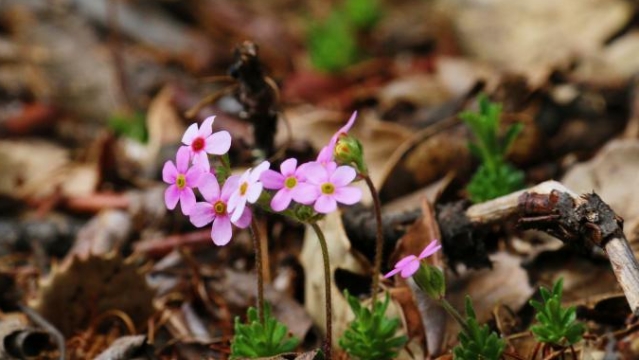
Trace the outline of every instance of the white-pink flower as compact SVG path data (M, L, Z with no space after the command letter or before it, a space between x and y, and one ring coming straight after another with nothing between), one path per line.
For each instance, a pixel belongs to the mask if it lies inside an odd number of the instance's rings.
M263 189L263 185L260 181L261 174L269 168L270 164L268 161L264 161L256 167L248 170L239 178L237 189L232 194L229 200L229 209L232 213L231 218L232 221L236 221L243 213L246 206L246 202L255 203L258 199Z
M331 161L323 165L318 162L314 162L305 164L301 167L303 175L306 179L306 183L312 185L310 189L314 204L315 211L326 214L336 210L338 202L347 205L351 205L357 202L361 199L362 194L360 189L353 186L349 186L356 176L356 172L354 168L346 165L338 167L335 162Z
M432 255L440 249L442 245L438 245L438 241L434 240L421 252L419 256L409 255L405 257L396 263L395 268L384 276L384 278L388 278L398 273L404 278L410 277L419 269L421 260L422 260Z
M231 240L232 234L232 223L240 228L246 228L250 224L252 216L250 209L247 206L236 220L232 220L229 214L228 201L231 195L237 188L239 180L239 176L235 175L228 178L220 191L219 183L213 174L207 173L201 177L199 189L206 202L200 202L196 203L190 215L190 220L196 227L202 227L212 222L211 237L214 243L219 246L224 246Z
M165 191L165 204L169 210L173 210L176 206L179 201L184 215L188 215L195 204L196 200L193 188L198 187L198 182L203 173L202 169L195 166L189 168L189 153L187 148L181 148L177 150L176 160L176 164L169 160L164 165L162 173L163 181L171 185Z
M220 131L212 134L212 125L216 116L210 116L203 121L202 125L198 128L196 123L191 124L183 135L182 142L185 148L189 149L193 164L205 170L209 170L210 166L207 154L220 155L227 153L230 148L231 142L231 135L226 131Z
M268 169L263 172L260 178L264 188L271 190L278 190L272 199L270 204L273 211L284 211L289 205L292 200L302 204L311 204L315 199L313 196L314 192L312 185L306 184L302 166L297 167L297 160L293 158L289 158L280 164L280 172Z
M334 160L334 153L336 144L339 138L342 134L346 134L352 127L356 119L357 115L357 111L354 111L347 123L336 132L331 138L328 144L320 150L316 161L323 165L325 165L330 162Z

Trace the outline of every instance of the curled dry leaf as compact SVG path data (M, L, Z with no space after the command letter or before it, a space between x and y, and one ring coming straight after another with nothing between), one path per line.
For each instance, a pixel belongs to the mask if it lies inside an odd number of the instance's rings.
M30 301L30 305L44 317L54 325L66 336L72 336L80 329L85 329L89 327L92 321L109 310L118 310L127 314L137 327L142 325L154 311L152 303L154 292L147 284L144 276L131 259L123 259L118 255L112 254L103 256L96 256L90 255L84 259L74 258L70 261L60 266L54 266L50 274L40 281L40 287L36 297Z
M95 360L125 360L132 359L144 354L145 349L148 345L147 340L145 335L134 335L130 336L121 337L116 340L105 350L96 357Z

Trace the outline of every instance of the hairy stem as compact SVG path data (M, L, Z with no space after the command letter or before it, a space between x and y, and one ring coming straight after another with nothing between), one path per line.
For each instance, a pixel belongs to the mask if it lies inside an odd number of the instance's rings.
M375 307L379 284L379 280L381 269L383 246L383 227L381 213L381 202L377 191L370 177L366 173L363 177L369 189L373 199L374 210L377 228L376 231L376 240L374 264L371 291L373 310Z
M262 246L260 238L257 224L254 219L251 222L250 231L254 246L255 256L255 264L257 280L257 307L259 319L261 324L264 324L264 314L263 310L264 302L264 283L263 279L262 258Z
M312 223L311 225L319 240L322 252L323 261L324 265L325 299L326 335L324 347L325 358L329 360L331 359L332 342L332 316L331 283L331 276L330 263L327 244L323 233L317 223Z
M464 331L468 332L469 330L468 328L465 320L461 315L446 299L442 297L440 300L440 302L443 308L457 321Z

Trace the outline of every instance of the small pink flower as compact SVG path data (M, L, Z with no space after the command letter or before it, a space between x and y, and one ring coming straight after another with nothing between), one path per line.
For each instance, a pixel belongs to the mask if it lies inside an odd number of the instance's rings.
M356 172L354 168L345 165L337 167L336 163L332 161L323 165L318 162L307 163L301 166L303 174L306 178L306 183L313 185L309 190L314 203L314 208L317 212L326 214L336 210L338 202L347 205L351 205L357 202L361 199L362 194L360 189L352 186L347 186L356 178Z
M384 278L389 278L401 271L400 275L404 278L407 278L412 276L419 269L420 265L420 261L432 255L440 249L442 246L437 244L437 240L434 240L424 249L418 257L414 255L410 255L402 259L396 263L395 268L384 276Z
M228 200L233 192L237 189L239 178L237 175L229 177L224 184L221 191L216 177L209 173L207 173L202 176L199 189L206 202L200 202L196 203L190 215L190 221L197 227L202 227L212 222L211 238L216 245L220 246L224 246L231 240L232 234L232 223L240 228L245 228L250 224L252 216L250 209L246 207L239 218L234 221L230 218L228 208Z
M212 134L212 125L216 116L210 116L204 120L199 130L196 123L191 124L187 129L183 136L182 141L185 146L190 152L193 164L208 171L210 167L207 154L220 155L225 154L230 149L231 141L231 135L226 131L220 131Z
M347 123L334 134L331 138L328 144L320 150L316 161L324 165L334 160L334 153L336 144L339 138L342 134L346 134L350 130L354 123L357 116L357 111L354 111Z
M313 197L314 191L312 185L306 184L302 165L297 169L297 159L291 158L284 161L280 166L280 173L270 169L263 172L260 179L265 189L278 190L271 201L271 208L275 211L282 211L286 209L292 200L302 204L310 204L316 199Z
M236 221L243 213L246 206L246 202L255 203L258 199L263 189L263 185L260 181L260 177L263 172L268 169L270 164L268 161L264 161L256 167L248 170L239 178L238 186L231 196L228 203L232 221Z
M171 185L165 191L165 203L168 209L173 210L176 206L179 201L184 215L188 215L195 204L196 200L193 188L197 187L199 179L203 173L202 169L194 166L189 168L189 153L187 148L180 148L177 153L176 158L176 165L170 160L165 163L162 172L163 181Z

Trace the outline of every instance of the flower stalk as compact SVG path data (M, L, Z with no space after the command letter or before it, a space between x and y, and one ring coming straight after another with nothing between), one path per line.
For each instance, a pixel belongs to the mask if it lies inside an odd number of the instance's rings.
M325 294L325 312L326 334L324 348L325 358L329 360L331 359L332 342L332 308L331 285L331 278L330 263L327 244L325 237L320 227L315 222L310 224L315 232L319 240L322 252L324 272Z
M381 202L377 191L369 175L367 174L361 174L373 198L373 205L376 222L376 236L375 253L371 292L373 307L375 307L379 285L379 279L381 272L381 265L383 257L383 229L381 213Z
M264 324L264 285L262 263L262 247L261 240L259 234L259 230L256 221L253 219L251 222L250 231L253 242L255 254L255 263L257 282L257 302L258 318L261 324Z

